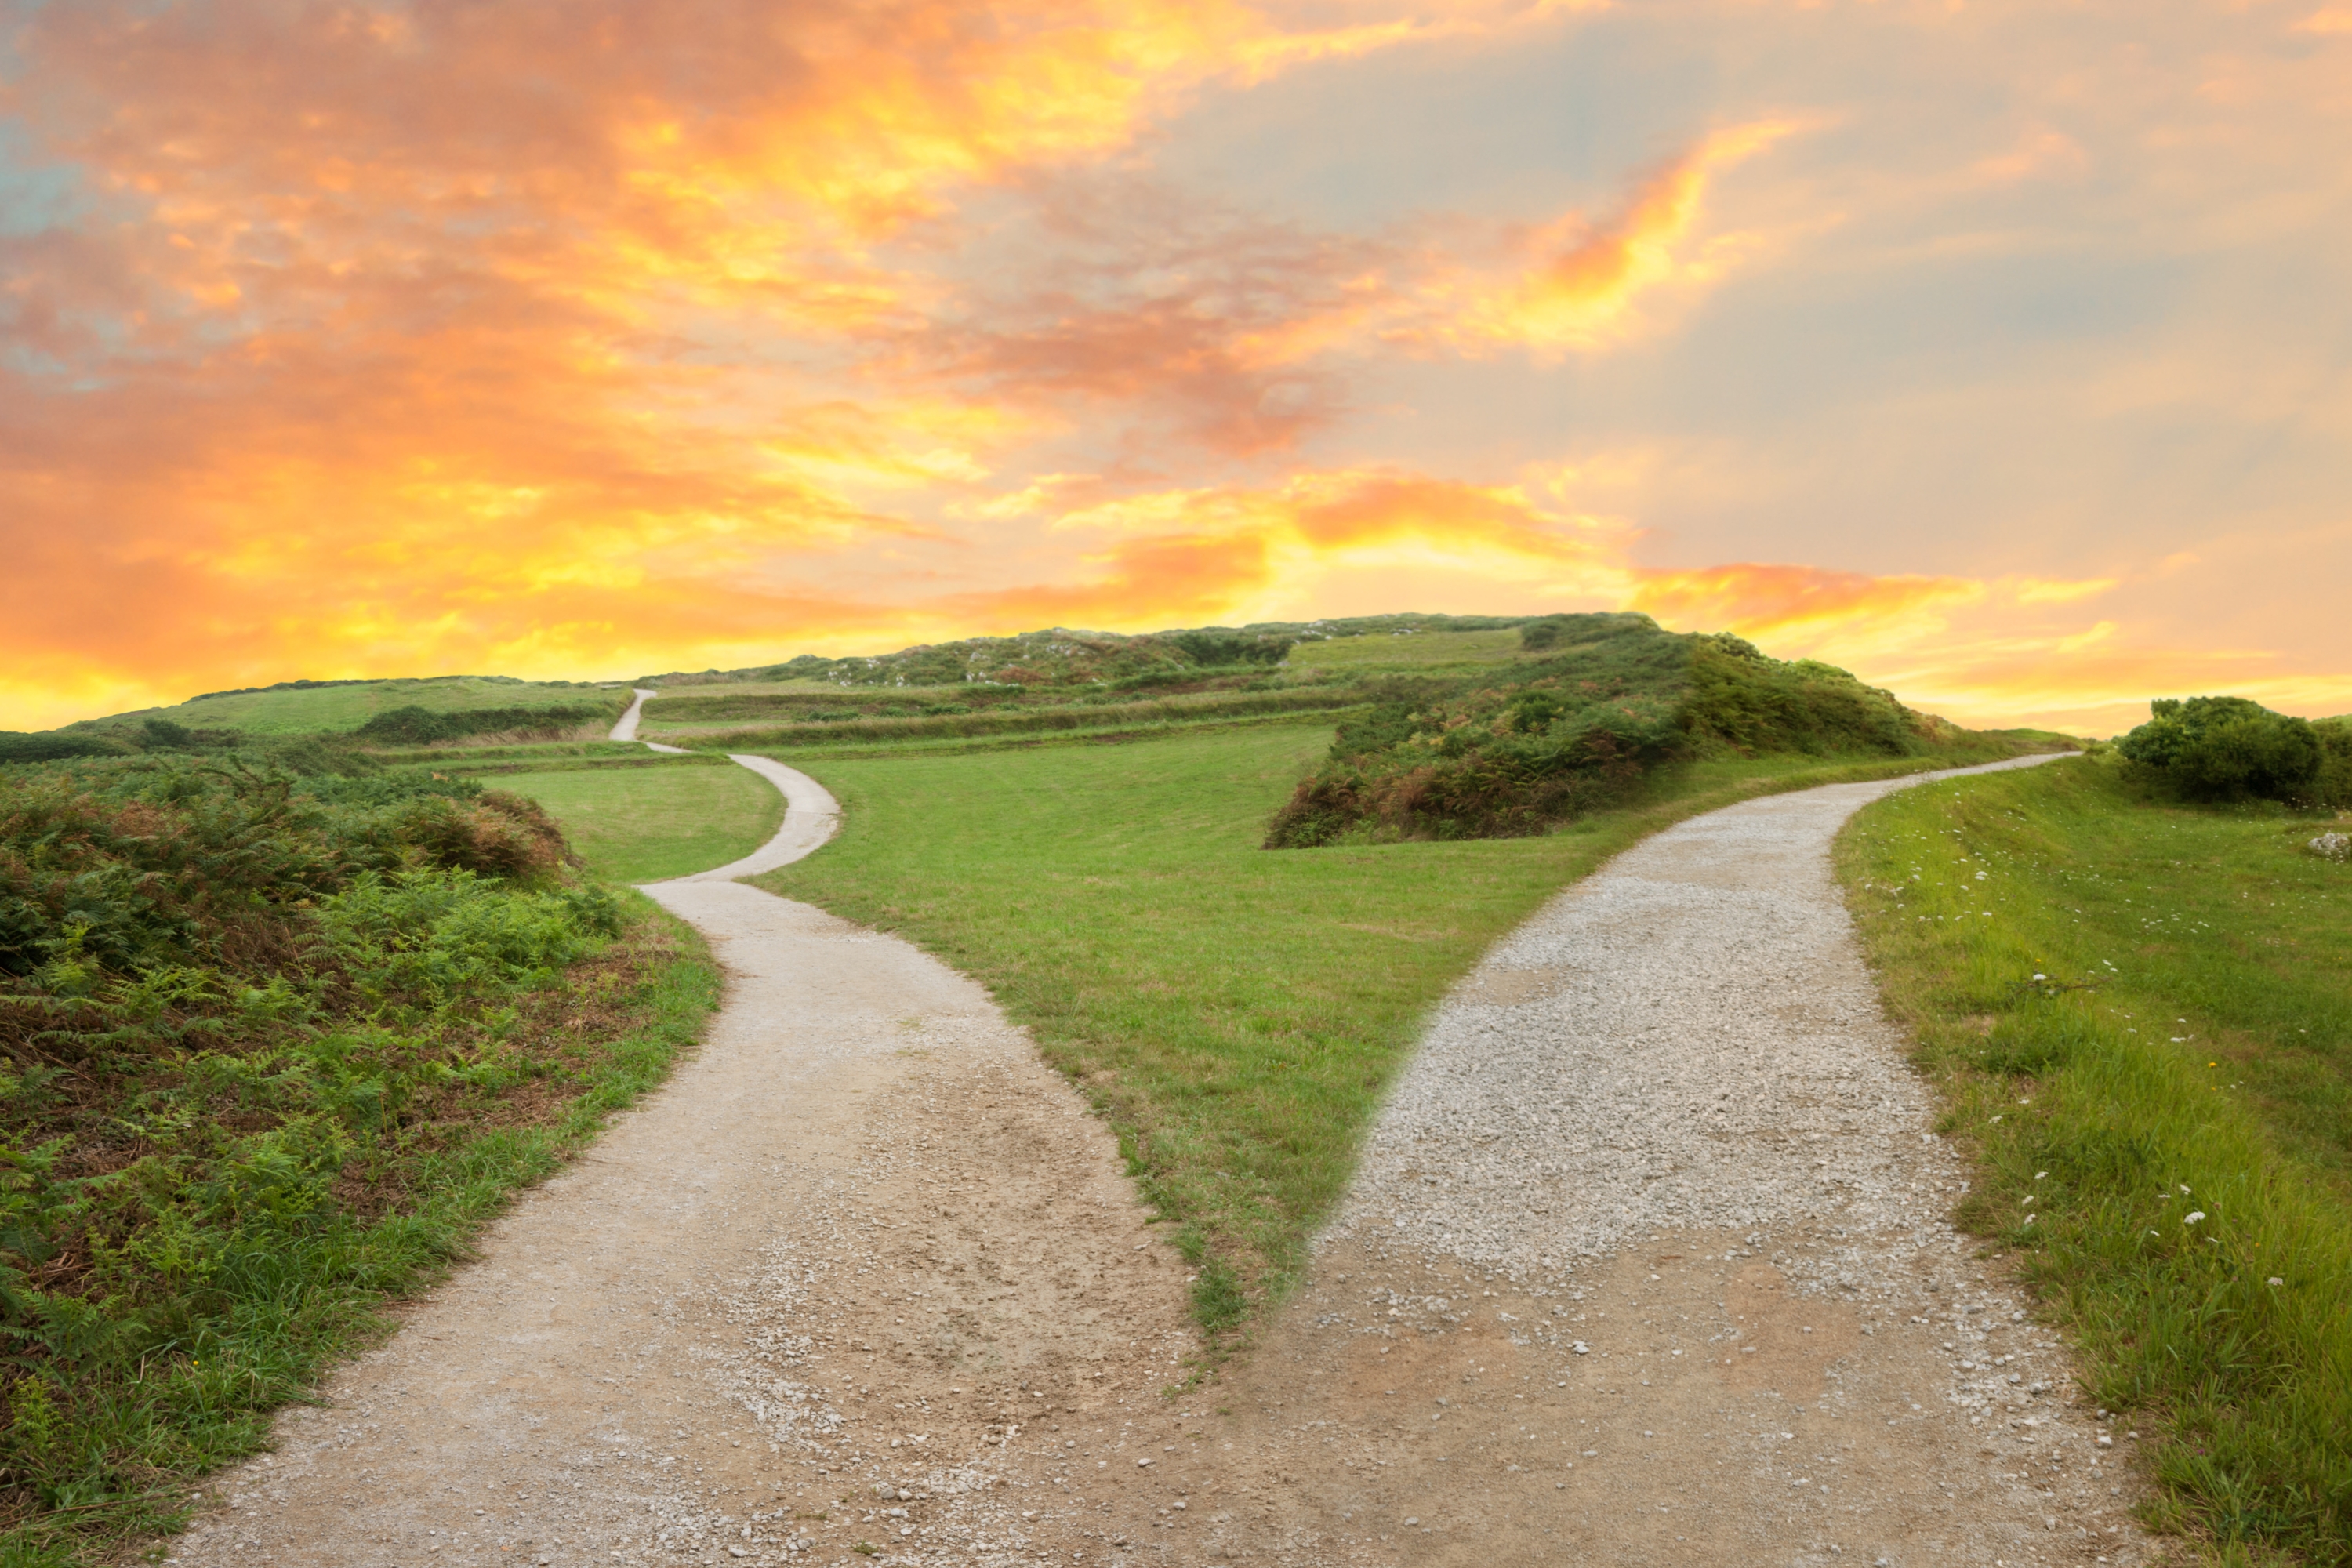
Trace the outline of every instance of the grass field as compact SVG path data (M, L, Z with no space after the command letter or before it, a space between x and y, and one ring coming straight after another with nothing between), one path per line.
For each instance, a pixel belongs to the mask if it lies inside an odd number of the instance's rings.
M709 869L741 858L772 837L783 818L784 799L768 782L743 767L672 765L638 768L610 767L499 774L484 779L494 788L530 797L550 811L594 878L614 882L640 883Z
M726 699L765 696L819 697L847 695L872 700L877 694L877 689L851 689L828 679L809 680L717 682L705 685L671 683L654 689L661 695L647 701L648 713L664 700L675 698L707 698ZM962 684L884 689L889 695L914 700L943 700L967 689Z
M1020 751L789 760L809 767L845 804L845 831L824 853L759 879L761 886L909 938L984 984L1103 1110L1128 1149L1148 1200L1179 1226L1179 1242L1202 1267L1196 1308L1208 1328L1227 1328L1291 1282L1306 1233L1344 1186L1363 1130L1432 1005L1490 944L1556 891L1647 830L1772 787L1919 770L1928 759L1843 763L1816 758L1734 761L1668 770L1641 802L1543 837L1279 851L1258 849L1268 816L1330 743L1330 729L1318 723L1200 731L1117 745L1066 744Z
M1376 670L1428 668L1458 665L1507 664L1522 657L1519 630L1510 628L1465 632L1418 632L1408 635L1379 634L1303 642L1291 650L1286 662L1291 669L1343 671L1350 674Z
M606 703L617 713L629 699L618 689L462 677L404 680L209 697L141 715L164 718L191 728L232 728L264 736L349 731L381 712L413 705L436 711Z
M2225 1561L2352 1562L2352 868L2303 853L2302 843L2332 825L2264 807L2188 808L2151 799L2108 760L2086 759L1906 792L1866 809L1841 839L1838 860L1890 1004L1917 1035L1921 1060L1948 1089L1951 1129L1980 1150L1987 1173L1959 1217L2010 1249L2084 1348L2096 1400L2136 1414L2166 1498L2158 1521L2210 1538Z
M1252 692L1224 691L922 716L858 718L823 722L664 726L640 729L646 738L735 751L861 742L1034 734L1165 724L1185 725L1213 720L1292 712L1331 711L1359 704L1360 698L1351 688L1332 686Z

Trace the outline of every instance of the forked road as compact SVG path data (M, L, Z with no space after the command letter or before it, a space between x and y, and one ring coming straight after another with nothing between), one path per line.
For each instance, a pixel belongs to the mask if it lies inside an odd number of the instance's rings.
M225 1507L170 1549L183 1563L1999 1563L2140 1561L2121 1458L2074 1399L2065 1357L1945 1221L1962 1178L1880 1012L1828 868L1830 837L1885 783L1761 799L1661 833L1555 900L1457 986L1368 1142L1361 1175L1319 1246L1313 1284L1223 1382L1171 1400L1160 1394L1189 1349L1181 1267L1148 1233L1107 1133L978 988L905 944L727 879L750 865L648 889L709 935L731 978L728 1002L702 1051L571 1171L529 1195L485 1237L482 1259L416 1309L401 1336L281 1423L279 1452L223 1477ZM779 768L792 802L778 854L823 842L831 805L815 784Z

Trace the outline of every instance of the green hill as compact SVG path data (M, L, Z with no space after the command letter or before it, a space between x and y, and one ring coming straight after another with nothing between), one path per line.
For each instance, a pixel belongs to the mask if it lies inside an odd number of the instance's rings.
M1826 663L1775 660L1733 635L1667 633L1644 615L1622 613L1548 616L1520 626L1507 667L1462 673L1433 668L1371 682L1369 709L1340 726L1326 763L1302 783L1268 827L1268 847L1306 847L1340 841L1493 837L1533 833L1624 799L1643 776L1668 763L1720 756L1943 756L1958 763L2011 754L2059 737L1974 733L1907 708L1892 695Z

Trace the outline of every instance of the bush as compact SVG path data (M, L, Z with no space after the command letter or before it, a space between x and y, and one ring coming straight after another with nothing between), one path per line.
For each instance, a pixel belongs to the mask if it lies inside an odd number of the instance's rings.
M370 719L352 732L355 737L381 744L424 744L479 735L516 731L556 733L614 716L615 710L606 706L572 704L539 708L505 708L439 712L415 704L392 710Z
M17 763L41 763L127 754L132 748L115 738L94 733L36 732L0 731L0 764Z
M2352 716L2342 716L2312 721L2312 731L2321 748L2321 762L2310 790L2315 804L2338 810L2352 808Z
M2116 747L2124 756L2187 800L2226 801L2257 798L2300 804L2313 803L2327 757L2321 737L2309 721L2276 713L2245 698L2210 697L2153 700L2151 720L2123 737Z
M1679 759L1732 752L1903 756L1927 752L1958 738L1952 729L1827 664L1776 661L1737 637L1670 635L1643 615L1595 614L1550 616L1521 626L1522 647L1558 650L1549 658L1466 680L1397 679L1374 684L1368 710L1340 725L1326 766L1301 784L1268 824L1266 847L1315 847L1360 831L1380 837L1502 837L1534 833L1623 800L1651 770Z

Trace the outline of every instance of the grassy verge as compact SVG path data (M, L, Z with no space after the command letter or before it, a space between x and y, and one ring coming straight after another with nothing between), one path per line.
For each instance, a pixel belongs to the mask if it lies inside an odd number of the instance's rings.
M1155 723L1187 723L1223 718L1334 710L1360 703L1362 695L1349 686L1336 686L1242 693L1219 692L1050 707L892 718L867 718L712 731L698 727L648 726L642 732L651 739L730 751L764 750L782 745L820 745L847 742L890 742L926 738L969 738L1133 728Z
M2101 758L1906 791L1860 813L1839 843L1839 864L1891 1007L1917 1033L1919 1058L1949 1094L1949 1129L1977 1145L1986 1173L1958 1217L1977 1233L2009 1248L2082 1344L2098 1402L2134 1413L2161 1497L2153 1523L2205 1537L2223 1561L2352 1562L2352 871L2300 850L2326 825L2266 808L2188 808L2151 799Z
M624 884L650 881L706 870L740 858L772 837L783 818L784 800L772 785L749 770L730 764L723 767L604 768L501 774L495 780L498 789L535 800L554 818L593 877Z
M1400 843L1271 853L1258 848L1267 817L1331 742L1326 725L1269 724L1102 745L789 760L810 768L845 803L845 831L824 853L760 879L761 886L910 938L984 984L1113 1123L1144 1190L1202 1269L1195 1306L1206 1328L1230 1330L1292 1282L1307 1233L1342 1189L1366 1127L1433 1005L1494 941L1558 890L1641 836L1693 814L1773 790L1919 771L1935 759L1738 759L1661 769L1633 802L1550 835L1507 840Z
M184 1522L193 1479L267 1446L273 1411L390 1330L383 1308L433 1283L520 1189L555 1172L619 1110L660 1082L717 1003L720 982L694 932L628 893L624 936L521 992L485 984L467 1005L405 1018L397 1005L359 1026L266 1030L248 1043L153 1065L136 1095L86 1082L46 1099L47 1142L11 1131L12 1224L25 1225L26 1204L47 1205L82 1237L13 1283L5 1361L9 1419L0 1494L0 1562L22 1565L85 1562ZM101 1121L63 1150L56 1146L77 1090ZM109 1150L102 1112L130 1114L140 1134L125 1148ZM11 1110L37 1100L16 1079ZM96 1173L68 1178L66 1164L94 1165Z

